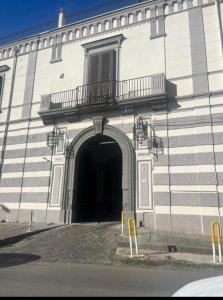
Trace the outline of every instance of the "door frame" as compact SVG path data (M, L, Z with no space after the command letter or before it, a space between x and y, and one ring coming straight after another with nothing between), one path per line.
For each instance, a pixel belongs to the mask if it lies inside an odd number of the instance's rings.
M122 153L122 202L123 200L122 206L126 216L134 216L136 207L135 198L135 156L135 152L132 144L128 137L120 130L112 126L104 125L103 135L110 137L116 141L120 148ZM71 143L68 151L66 157L65 169L64 184L63 199L63 203L62 207L64 211L64 222L69 224L72 222L73 206L73 199L76 192L75 184L76 169L76 165L79 153L80 148L86 141L96 135L95 127L93 126L84 130L80 133L77 136Z

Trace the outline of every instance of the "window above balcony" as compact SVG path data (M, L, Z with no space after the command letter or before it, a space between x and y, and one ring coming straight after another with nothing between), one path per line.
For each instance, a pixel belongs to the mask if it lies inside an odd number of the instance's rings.
M82 44L82 46L85 50L85 53L86 55L93 52L99 52L104 48L116 49L121 47L121 45L125 38L124 37L121 33L120 35L118 35L103 39L88 43L84 44Z
M121 33L121 35L117 35L112 37L81 45L85 51L85 57L84 84L93 84L101 82L105 82L119 80L119 67L120 63L119 59L120 55L119 54L122 43L124 41L124 37Z
M112 51L108 51L96 54L89 55L88 74L87 83L89 84L93 84L102 82L115 81L116 79L116 54L115 50L110 50Z

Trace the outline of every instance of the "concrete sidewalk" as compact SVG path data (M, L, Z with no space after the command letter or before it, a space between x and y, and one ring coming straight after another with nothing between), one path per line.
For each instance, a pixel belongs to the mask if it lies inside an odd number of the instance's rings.
M139 253L139 256L135 255L136 254L135 247L134 238L132 239L133 243L133 258L138 259L144 260L159 261L185 261L197 264L223 265L219 261L219 257L218 248L216 245L216 262L213 261L213 257L211 236L201 236L160 231L158 232L152 232L142 228L137 229L137 237ZM129 239L126 234L120 242L119 246L116 251L116 256L127 258L131 258L130 252Z
M121 236L121 224L117 222L115 223L104 223L61 225L47 225L33 224L29 233L29 224L18 224L0 223L0 254L9 253L19 254L26 253L38 255L42 261L53 262L61 262L74 263L78 262L85 263L104 263L113 264L126 259L131 261L137 260L145 264L149 261L162 265L163 264L187 262L197 265L223 266L218 261L218 252L216 249L216 263L213 262L212 245L210 236L199 236L184 234L165 232L152 232L139 227L137 231L137 236L139 252L139 257L134 256L132 260L130 256L129 239L128 235ZM170 252L171 248L176 252Z
M139 248L139 255L136 255L135 248L133 250L133 256L130 255L130 249L126 247L118 247L116 251L116 255L123 258L130 258L143 260L147 260L161 262L181 262L186 261L190 263L202 265L222 265L219 261L218 256L216 256L216 262L213 261L213 255L198 254L192 253L188 253L178 252L170 253L167 251L162 251L145 249Z

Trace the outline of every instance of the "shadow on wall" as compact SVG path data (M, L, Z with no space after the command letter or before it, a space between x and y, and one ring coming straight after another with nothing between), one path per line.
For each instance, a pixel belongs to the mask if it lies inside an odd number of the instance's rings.
M6 213L10 213L10 211L5 205L1 204L0 203L0 208L6 212Z
M150 142L149 148L150 154L151 152L154 156L154 160L157 161L159 160L159 155L163 155L164 153L164 146L163 139L155 135Z
M167 80L166 81L166 87L168 98L168 109L175 109L180 108L180 106L177 102L176 98L177 94L177 88L176 84L173 83Z
M167 80L166 81L166 90L168 99L167 104L167 111L175 110L181 107L177 102L176 98L177 94L177 85ZM159 161L159 156L164 154L164 143L163 138L160 137L155 134L154 137L153 137L149 148L150 152L154 154L154 159L156 162ZM166 123L162 125L165 127L169 125Z

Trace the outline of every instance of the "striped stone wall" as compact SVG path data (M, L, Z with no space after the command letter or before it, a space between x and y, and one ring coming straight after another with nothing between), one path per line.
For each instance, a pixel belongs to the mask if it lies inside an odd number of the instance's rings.
M156 135L162 138L164 145L164 153L158 157L158 161L154 161L153 176L153 200L154 206L152 212L145 212L144 219L145 217L145 225L158 230L170 230L178 232L196 233L203 234L210 234L210 222L214 220L221 220L223 192L223 166L222 162L223 152L223 146L222 141L223 133L222 104L219 103L223 96L205 97L206 98L195 97L192 99L177 101L180 108L176 111L158 115L153 115L153 124L155 128ZM187 107L183 107L186 103Z
M170 230L181 232L209 234L209 223L214 219L219 219L219 214L222 210L223 188L223 128L222 113L223 105L219 103L222 96L206 98L196 98L184 101L179 101L180 108L176 111L152 114L148 112L146 115L152 117L152 122L155 129L156 136L163 140L164 150L153 162L152 174L153 190L152 202L154 207L151 211L137 209L138 220L144 218L145 226L157 230ZM60 206L54 207L49 204L51 200L49 194L52 181L52 170L54 165L64 165L61 155L52 155L51 150L46 144L46 134L52 130L52 126L44 126L41 120L34 120L30 122L29 134L27 139L27 122L19 122L10 124L2 176L0 186L0 197L1 205L6 206L11 212L7 215L4 209L0 209L0 220L28 222L31 209L35 211L34 217L36 222L60 222ZM109 124L120 129L133 141L134 116L109 118ZM67 130L70 142L83 130L92 125L92 120L69 124L62 124ZM195 105L200 101L201 106ZM183 107L186 102L187 108Z
M18 122L14 123L9 127L7 143L4 162L0 184L0 208L0 221L17 222L29 222L31 210L34 211L34 222L44 223L47 222L64 222L60 218L62 195L61 193L60 202L57 206L51 205L51 192L53 176L52 176L54 166L65 166L64 154L55 154L47 145L47 134L53 130L52 126L44 126L41 120L31 120L29 131L27 129L27 122ZM91 120L73 124L63 124L62 128L67 128L67 131L70 143L76 137L78 133L87 128L93 124ZM124 119L119 118L111 120L110 124L117 127L126 132L129 138L133 139L132 130L134 117L130 117L130 124ZM0 132L1 137L4 132Z

